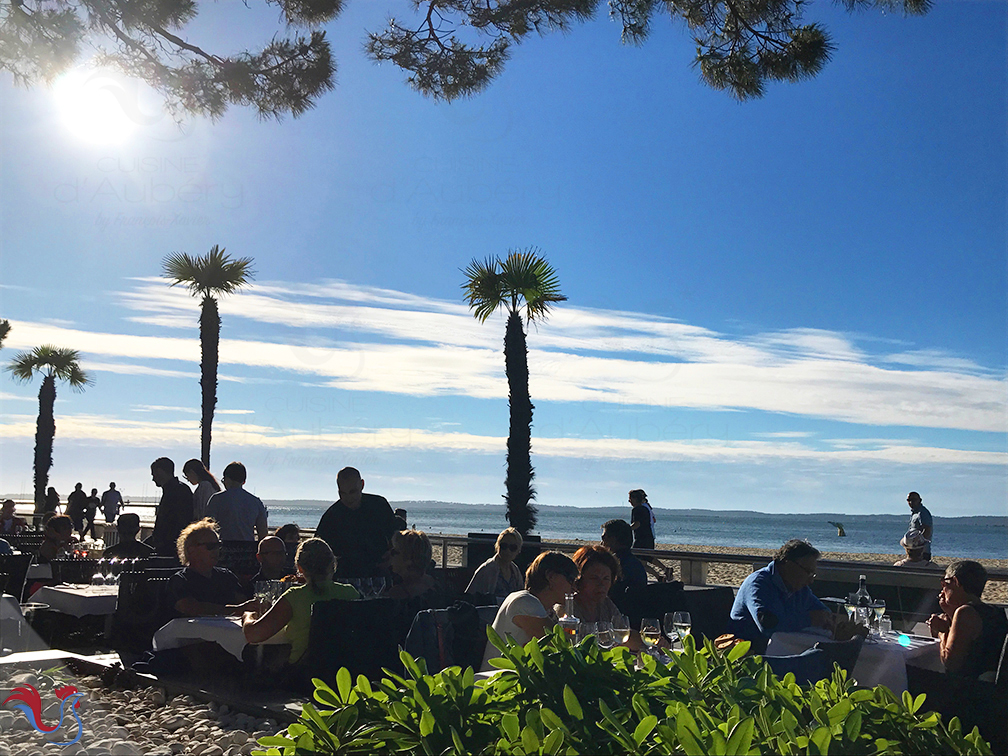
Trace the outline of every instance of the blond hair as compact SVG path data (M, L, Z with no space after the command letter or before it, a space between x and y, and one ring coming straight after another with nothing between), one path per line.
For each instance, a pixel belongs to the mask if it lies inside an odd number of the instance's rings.
M414 530L404 530L393 534L393 544L396 549L403 553L409 567L416 572L422 574L426 573L432 559L432 547L425 532Z
M176 546L179 559L183 567L189 564L188 550L190 543L195 535L205 531L209 531L217 535L219 531L217 522L211 518L204 518L204 519L191 523L182 530L176 542Z

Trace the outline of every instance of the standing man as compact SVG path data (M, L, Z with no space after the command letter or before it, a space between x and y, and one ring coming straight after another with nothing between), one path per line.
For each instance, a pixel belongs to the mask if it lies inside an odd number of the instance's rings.
M213 519L219 524L219 538L223 541L252 541L265 538L268 534L266 508L260 499L243 488L247 478L246 466L239 462L232 462L226 466L223 475L224 490L213 494L208 501L204 515Z
M162 489L162 496L158 507L153 532L146 542L154 548L157 555L178 558L177 540L183 529L193 520L193 502L192 491L175 476L173 460L163 457L154 461L151 466L151 473L154 484Z
M339 471L337 478L339 498L323 515L316 530L316 537L326 541L337 558L337 576L342 578L355 577L369 577L380 573L379 566L389 546L389 540L398 527L398 522L387 500L380 496L363 493L364 481L356 468L347 467Z
M76 483L74 491L69 494L66 505L65 514L70 517L74 528L83 538L84 522L86 508L87 496L82 487L82 482Z
M115 482L110 482L108 490L102 494L101 501L101 507L105 517L107 525L115 522L123 502L121 494L116 488Z
M923 506L920 494L912 490L907 497L907 503L912 512L908 530L917 530L927 542L921 560L926 561L931 559L931 545L933 530L933 519L931 513Z
M90 496L86 499L85 512L85 523L84 528L81 534L82 538L87 536L88 532L90 531L92 538L98 538L94 527L94 523L100 502L97 488L92 488Z

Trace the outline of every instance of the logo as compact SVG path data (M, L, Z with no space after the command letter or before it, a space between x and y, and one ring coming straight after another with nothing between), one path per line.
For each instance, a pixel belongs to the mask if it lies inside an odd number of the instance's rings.
M13 708L22 710L35 731L45 736L57 731L62 725L65 717L69 712L77 722L77 735L73 740L62 742L46 741L51 744L58 746L68 746L76 743L81 739L83 732L83 725L79 715L80 700L84 694L80 692L72 685L66 685L55 688L54 693L60 701L60 714L59 721L53 725L47 725L42 720L42 705L40 693L32 685L23 685L13 689L11 695L3 701L3 707L12 702Z

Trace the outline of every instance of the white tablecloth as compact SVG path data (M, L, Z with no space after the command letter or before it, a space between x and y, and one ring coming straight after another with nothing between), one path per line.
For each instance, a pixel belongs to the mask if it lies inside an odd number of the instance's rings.
M20 640L30 628L25 621L19 603L15 597L5 593L0 599L0 621L3 621L2 632L0 639L0 654L4 648L11 649L24 650Z
M77 617L88 615L113 615L117 609L118 586L76 586L61 585L57 586L42 586L31 597L32 601L48 604L52 610Z
M239 660L243 660L242 653L247 644L241 625L241 620L236 617L200 617L196 618L180 618L172 620L158 630L153 637L153 647L155 651L177 648L202 641L210 641L215 642ZM280 644L288 642L282 630L264 644Z
M917 636L905 636L907 646L898 642L898 634L881 638L875 636L865 642L859 655L853 671L853 676L861 686L884 685L898 695L907 690L907 680L906 667L907 663L941 672L944 671L940 658L938 642L934 639ZM772 636L766 652L770 656L783 656L799 654L810 648L817 642L826 640L822 635L815 633L801 633L779 632Z

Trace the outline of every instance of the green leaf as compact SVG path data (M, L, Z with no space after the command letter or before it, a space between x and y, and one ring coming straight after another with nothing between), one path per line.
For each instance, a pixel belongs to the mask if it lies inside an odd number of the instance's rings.
M458 753L462 754L466 753L466 750L459 734L456 729L452 726L450 729L451 734L453 743Z
M727 659L731 662L735 662L737 661L746 655L751 647L751 643L748 641L741 641L735 644L734 644L727 655Z
M570 732L569 731L557 714L548 707L544 706L540 708L540 717L543 723L552 730L558 730L566 734Z
M509 739L513 741L518 739L520 732L520 723L518 715L513 712L508 712L502 716L501 724L504 731L507 735Z
M843 722L850 713L852 708L849 699L842 699L828 710L827 715L830 725L835 726Z
M467 689L473 687L475 678L474 675L474 671L472 667L468 667L464 670L462 681L463 687Z
M715 728L709 732L711 742L708 750L711 756L724 756L727 749L727 740L720 729Z
M552 756L558 752L564 741L564 734L560 729L555 729L544 739L543 746L543 752Z
M538 639L533 637L526 645L525 649L533 663L538 669L540 671L544 671L545 663L543 654Z
M727 756L739 756L749 753L755 731L755 720L752 718L747 718L738 722L731 731L726 748L726 752Z
M369 697L373 695L373 693L370 682L367 677L362 674L357 677L357 689Z
M809 737L809 753L819 756L828 756L830 742L832 738L829 729L825 727L818 727Z
M295 741L279 735L274 735L270 736L264 736L258 739L258 744L266 746L294 746Z
M646 739L654 729L658 722L658 718L653 715L649 715L640 721L633 733L634 740L639 746Z
M428 708L423 711L421 715L419 728L421 737L427 737L433 732L435 725L435 721L433 716Z
M344 703L348 703L350 691L352 686L350 672L346 667L341 667L337 673L336 678L336 682L340 698Z
M579 721L583 719L583 711L577 698L570 686L565 684L563 692L564 703L568 713L573 717Z
M919 710L924 703L926 698L926 693L920 693L913 701L911 712L915 713Z
M539 739L531 727L527 726L521 732L522 744L526 754L534 754L539 750L540 744Z
M862 715L860 711L853 711L847 718L844 723L844 731L847 739L852 741L857 740L861 732L862 720Z

